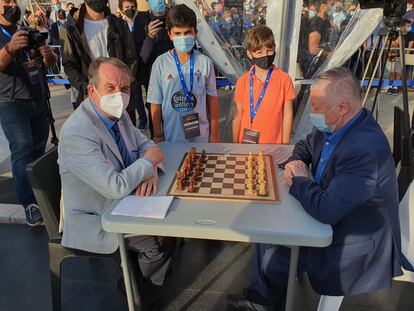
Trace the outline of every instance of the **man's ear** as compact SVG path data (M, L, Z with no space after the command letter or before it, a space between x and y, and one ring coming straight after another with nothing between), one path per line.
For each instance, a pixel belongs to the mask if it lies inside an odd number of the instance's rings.
M94 94L95 90L93 85L92 84L88 84L87 87L87 92L89 97L90 97Z
M344 99L339 102L339 105L340 109L339 113L341 116L345 115L351 111L351 105L349 101L345 99Z

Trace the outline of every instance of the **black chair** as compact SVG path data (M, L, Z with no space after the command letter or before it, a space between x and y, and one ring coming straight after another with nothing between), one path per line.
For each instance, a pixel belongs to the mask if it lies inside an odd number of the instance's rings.
M56 146L44 155L27 166L26 171L42 215L49 239L48 247L49 251L49 262L51 277L53 311L68 310L127 310L126 296L118 290L122 285L122 275L120 267L120 259L118 251L112 254L97 254L74 249L65 248L61 244L61 235L59 231L61 187L61 183L57 161L58 155ZM85 306L85 303L93 303L93 306ZM111 300L110 304L106 301L109 295ZM77 269L82 271L76 273ZM113 282L108 282L109 278Z

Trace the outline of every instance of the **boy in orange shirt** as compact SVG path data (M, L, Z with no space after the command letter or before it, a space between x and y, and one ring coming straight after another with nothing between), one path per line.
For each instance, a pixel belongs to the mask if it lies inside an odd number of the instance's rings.
M275 42L273 33L271 29L263 25L259 25L250 29L246 36L247 52L248 56L254 64L250 70L238 79L234 96L235 108L232 124L233 128L233 143L239 143L282 144L289 144L293 119L293 102L295 95L292 81L288 75L273 65L275 57Z

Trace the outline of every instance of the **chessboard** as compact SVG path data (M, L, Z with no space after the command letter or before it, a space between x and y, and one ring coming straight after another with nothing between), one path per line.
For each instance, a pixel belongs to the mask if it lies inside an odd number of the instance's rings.
M261 149L258 154L239 155L232 154L206 153L203 149L200 154L193 146L184 156L173 179L167 195L183 198L206 199L258 202L267 203L280 203L277 189L277 185L272 157L268 155L264 155Z

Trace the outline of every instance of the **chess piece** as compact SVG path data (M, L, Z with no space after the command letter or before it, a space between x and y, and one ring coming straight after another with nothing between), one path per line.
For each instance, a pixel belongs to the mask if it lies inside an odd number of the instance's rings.
M259 184L259 195L262 196L266 196L268 194L267 187L267 183L268 182L264 181L260 183Z
M193 193L195 192L195 185L193 181L194 180L190 180L188 191L188 192Z
M180 191L184 191L184 187L182 178L180 177L178 178L177 179L177 190Z

